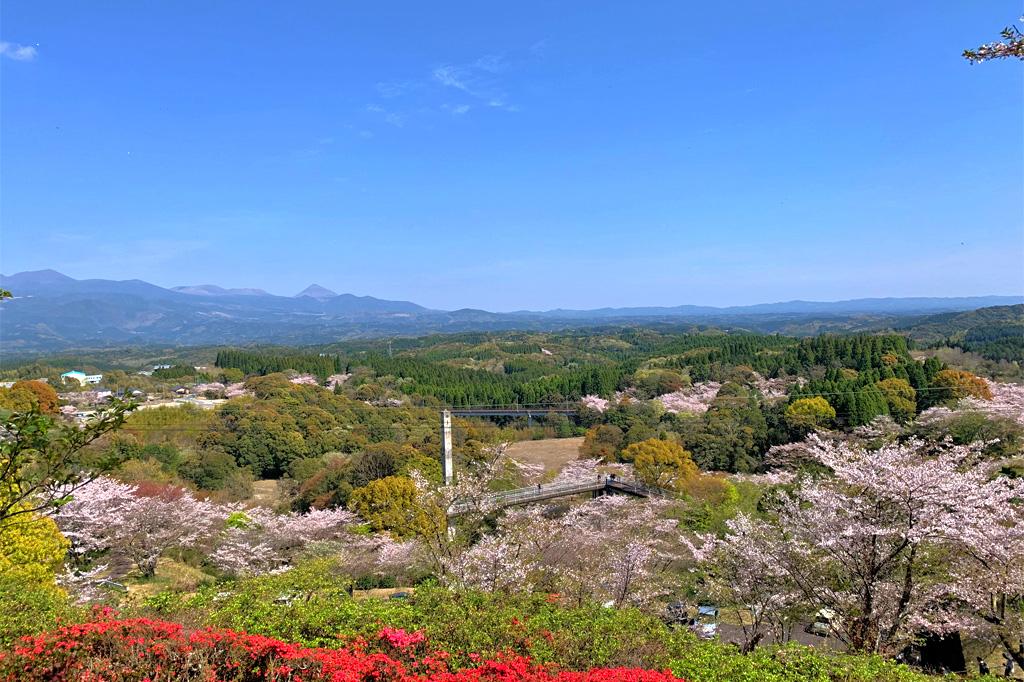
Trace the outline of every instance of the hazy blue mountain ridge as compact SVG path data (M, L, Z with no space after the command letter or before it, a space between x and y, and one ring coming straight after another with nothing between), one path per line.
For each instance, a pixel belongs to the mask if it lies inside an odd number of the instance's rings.
M896 316L954 313L989 306L1010 305L1024 303L1024 296L989 296L954 298L882 298L829 302L793 301L721 308L697 305L508 312L500 313L471 309L448 311L428 309L415 303L333 292L316 284L293 296L276 296L259 289L229 289L211 284L165 288L139 280L75 280L51 269L0 276L0 286L11 291L16 298L0 303L0 340L6 353L151 343L204 344L269 342L282 343L320 343L361 336L410 335L459 331L550 330L589 324L672 323L688 322L761 331L806 334L893 325Z

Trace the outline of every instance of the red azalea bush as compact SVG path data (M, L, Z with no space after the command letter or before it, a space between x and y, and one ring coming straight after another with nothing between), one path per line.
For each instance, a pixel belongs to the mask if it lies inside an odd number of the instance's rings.
M429 682L679 682L671 673L634 669L595 669L585 672L569 672L538 664L525 657L509 656L481 662L475 667L457 670L451 668L446 652L429 652L423 633L391 628L381 630L375 642L355 641L341 649L308 648L261 636L227 630L186 630L179 624L156 620L100 618L91 622L67 626L52 632L24 638L10 650L0 654L0 681L115 682L127 681L166 682L182 680L202 682Z

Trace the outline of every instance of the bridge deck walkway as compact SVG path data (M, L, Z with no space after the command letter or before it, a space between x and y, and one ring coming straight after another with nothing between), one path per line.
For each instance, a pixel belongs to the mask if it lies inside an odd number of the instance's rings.
M533 486L498 492L485 496L481 501L481 506L487 508L502 508L545 501L562 497L591 493L627 494L639 497L670 497L672 493L664 489L645 485L635 481L630 481L607 476L602 476L590 481L576 481ZM449 512L449 516L457 516L471 511L476 507L471 503L453 505Z

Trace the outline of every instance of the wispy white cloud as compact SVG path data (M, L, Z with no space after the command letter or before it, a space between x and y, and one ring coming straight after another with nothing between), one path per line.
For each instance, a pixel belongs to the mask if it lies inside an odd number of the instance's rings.
M368 112L379 115L384 121L390 125L397 127L403 127L405 123L405 116L400 113L386 109L376 104L370 104L365 108Z
M441 105L442 109L449 112L454 115L463 115L469 111L471 108L468 104L453 105L445 103Z
M393 81L389 82L379 82L374 86L380 96L386 98L392 98L401 96L420 87L420 84L414 81Z
M434 69L432 74L434 79L442 85L447 87L451 87L468 92L468 86L465 81L462 70L458 67L451 65L443 65Z
M437 67L431 72L434 81L444 87L458 90L488 107L514 111L518 108L509 104L507 95L501 87L496 76L510 68L508 63L502 55L485 55L471 62L463 64L445 64Z
M0 41L0 54L11 59L18 61L29 61L34 60L38 53L37 46L25 45L3 41Z
M495 55L485 55L476 60L473 64L475 68L491 73L500 73L504 71L508 68L508 63L503 55Z
M442 112L453 117L462 117L471 112L490 109L511 112L519 111L519 106L511 101L504 84L511 72L540 58L545 40L530 46L514 59L500 53L486 54L470 61L441 63L419 78L376 82L374 86L378 98L365 107L365 111L375 115L390 126L401 127L421 117Z

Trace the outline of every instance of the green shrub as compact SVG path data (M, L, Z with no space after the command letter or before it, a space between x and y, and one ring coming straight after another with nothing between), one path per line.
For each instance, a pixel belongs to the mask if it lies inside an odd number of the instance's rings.
M87 615L84 610L75 608L64 592L53 585L25 579L10 571L1 571L0 576L0 647L7 646L20 637L54 628L59 622L83 618Z
M493 658L504 652L525 655L541 663L553 663L569 671L601 667L637 667L668 670L692 682L923 682L932 678L879 657L822 653L803 646L764 647L744 656L734 646L700 640L687 631L672 631L658 618L635 609L613 609L594 604L567 606L542 594L505 595L476 592L454 592L430 583L419 586L411 598L399 600L353 600L348 594L348 581L329 560L319 560L282 574L208 587L191 596L160 594L145 600L147 610L188 623L230 628L312 646L340 646L344 640L355 637L371 638L384 626L422 632L436 648L449 652L454 666L471 666L474 657Z

